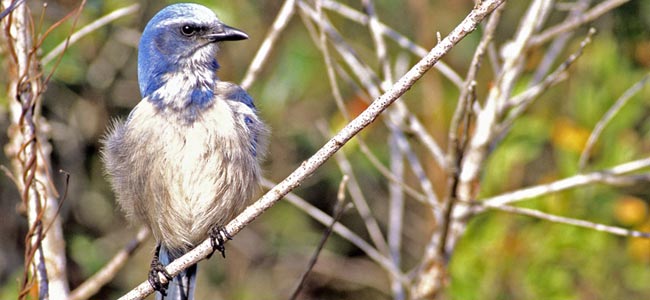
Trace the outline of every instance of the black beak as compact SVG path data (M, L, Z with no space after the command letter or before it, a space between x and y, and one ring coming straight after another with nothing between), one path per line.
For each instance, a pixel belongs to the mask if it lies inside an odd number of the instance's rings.
M228 26L224 24L217 29L210 33L205 35L205 38L209 39L211 42L230 41L234 41L248 39L248 35L242 31L233 27Z

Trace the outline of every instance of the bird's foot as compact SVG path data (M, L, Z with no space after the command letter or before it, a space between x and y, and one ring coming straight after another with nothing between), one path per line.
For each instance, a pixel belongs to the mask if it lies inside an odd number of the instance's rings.
M215 226L210 229L209 235L212 243L213 253L208 256L209 259L214 253L214 251L219 251L222 255L223 258L225 258L225 240L231 240L232 236L227 232L223 226Z
M158 245L151 263L149 272L148 281L154 290L160 292L164 296L166 296L166 290L168 286L170 281L172 280L172 276L167 272L164 265L159 261L159 257L160 245ZM167 280L163 283L161 279L161 275Z

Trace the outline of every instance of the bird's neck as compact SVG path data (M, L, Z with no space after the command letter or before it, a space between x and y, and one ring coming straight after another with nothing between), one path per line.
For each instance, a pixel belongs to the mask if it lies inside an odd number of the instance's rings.
M218 65L216 61L205 64L196 64L179 68L160 74L155 80L161 84L148 96L148 100L155 104L158 108L166 110L170 109L174 111L192 111L209 107L214 102L214 89L219 79L216 75Z

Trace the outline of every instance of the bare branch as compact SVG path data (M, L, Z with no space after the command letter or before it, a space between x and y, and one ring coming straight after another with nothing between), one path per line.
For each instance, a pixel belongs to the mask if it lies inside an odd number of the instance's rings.
M544 184L522 189L497 196L485 198L479 201L491 206L503 205L546 195L564 190L592 184L597 183L601 183L616 184L622 180L621 175L632 172L641 170L650 167L650 158L646 158L622 164L606 170L577 175L553 182L548 184Z
M585 13L580 15L578 18L570 20L547 29L531 38L527 46L530 47L535 47L545 43L559 35L574 30L579 27L598 18L604 14L629 1L630 0L608 0L597 5Z
M375 12L374 4L372 0L361 0L369 20L368 23L376 49L376 54L383 74L381 74L382 82L382 89L385 90L393 82L392 73L389 60L387 55L387 48L383 38L382 32L379 20Z
M362 251L372 260L385 270L386 270L389 275L402 281L406 280L397 267L393 265L390 260L362 238L346 227L339 223L336 223L333 229L336 234L353 244ZM310 204L303 199L292 193L286 194L286 200L301 210L320 223L326 226L332 223L333 218L328 215L324 212ZM264 179L263 178L262 185L267 188L272 188L277 184Z
M370 207L363 193L354 173L351 164L343 152L337 152L335 155L335 159L338 166L341 171L347 178L348 182L347 187L357 211L363 221L373 243L380 252L385 254L389 252L388 247L380 227L377 221L372 214ZM317 125L323 136L327 137L329 133L322 122Z
M565 224L585 228L621 236L641 238L650 238L650 232L637 231L609 225L571 218L546 213L536 210L527 208L510 206L508 205L493 205L486 203L473 203L470 205L477 205L480 207L503 211L506 212L533 217L555 223Z
M549 47L539 65L536 69L532 79L529 85L534 85L540 82L545 77L559 55L560 55L573 34L572 30L571 32L567 32L556 37ZM589 6L591 0L579 0L572 4L571 10L566 20L572 20L580 17Z
M389 256L395 265L399 267L401 263L402 259L401 251L404 220L404 208L405 204L404 197L404 191L401 185L391 181L389 185L388 213L387 236L389 251ZM403 181L405 168L403 155L397 145L399 139L394 135L389 135L389 141L390 161L391 173L401 181ZM392 279L391 284L391 290L393 295L393 299L398 300L402 300L406 298L404 287L401 282Z
M295 0L285 0L285 1L272 26L271 29L264 40L250 65L242 81L241 85L244 89L248 89L252 85L262 68L264 63L269 56L281 32L285 29L295 12Z
M419 271L431 273L423 277L434 278L438 275L436 270L424 267L427 265L438 266L445 254L446 241L453 223L452 216L456 202L458 198L457 192L461 164L466 142L469 138L469 123L472 115L471 106L475 101L473 93L477 74L481 64L484 53L491 42L499 21L504 6L500 6L492 14L488 20L483 36L475 52L457 103L456 109L452 118L448 135L449 139L446 161L448 168L448 174L445 198L442 205L443 207L437 219L440 224L440 229L432 234L427 253L420 264ZM437 289L434 285L428 286L429 282L420 280L416 289L421 293L427 290L433 290ZM462 141L459 137L459 129L462 124Z
M571 65L573 65L582 54L586 46L591 43L592 37L596 34L596 30L591 27L586 36L580 44L579 48L573 53L561 64L557 68L557 69L547 76L540 82L513 97L507 101L505 109L512 107L507 116L497 130L500 135L504 135L506 131L508 131L516 119L523 114L526 110L533 102L537 98L550 87L567 78L565 73Z
M400 33L392 29L386 25L380 22L376 22L377 29L381 30L381 33L392 39L403 48L422 58L427 54L427 50L424 48L418 45ZM330 0L322 0L323 7L334 11L351 20L359 23L365 25L369 24L369 20L368 16L350 7L338 2ZM443 62L441 61L434 66L437 70L458 87L462 88L462 79L456 72Z
M69 300L83 300L88 299L94 295L104 286L112 280L125 265L135 251L149 236L149 231L146 227L142 227L138 232L135 238L132 240L120 251L101 269L71 292Z
M348 178L345 174L339 186L337 198L337 203L332 221L323 234L319 243L307 266L291 296L289 299L293 300L297 298L305 282L307 277L315 265L322 250L327 240L331 234L333 230L333 228L343 215L344 212L352 206L350 205L345 205L345 193L346 185Z
M311 9L301 0L298 4L302 11L306 13L313 20L318 23L322 30L328 34L335 48L352 71L358 78L360 83L369 94L374 98L378 97L383 89L377 82L380 81L372 69L362 62L357 54L352 48L326 19L316 12ZM389 118L385 120L386 126L392 131L400 130L395 126L401 126L408 119L412 126L417 126L419 122L415 116L410 112L402 102L398 101L393 108L389 108L387 115ZM413 131L419 139L423 141L441 167L446 170L446 163L443 152L432 137L424 130Z
M47 141L44 120L40 115L41 96L44 90L34 37L33 23L26 3L4 0L1 6L13 9L10 14L1 19L4 49L9 81L7 85L11 123L8 130L9 141L5 148L6 155L11 159L13 176L16 180L22 203L27 211L28 232L25 237L24 272L19 298L24 299L32 288L38 288L37 294L44 299L66 299L69 292L66 271L65 244L58 211L59 207L58 195L52 179L49 175L51 147Z
M627 90L618 98L614 104L605 114L602 118L596 125L589 138L580 156L579 163L579 168L580 170L584 169L585 165L593 147L604 129L607 125L628 101L646 85L650 78L650 73L647 74L639 81Z
M73 44L85 36L102 27L122 17L135 13L140 8L140 4L131 4L133 5L118 9L104 16L85 26L73 34L65 41L59 44L42 59L42 64L46 65L53 61L53 59L62 54L66 48Z

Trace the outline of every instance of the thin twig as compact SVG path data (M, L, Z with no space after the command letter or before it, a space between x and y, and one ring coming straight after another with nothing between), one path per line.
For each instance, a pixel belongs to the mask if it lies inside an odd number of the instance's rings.
M45 65L49 64L52 60L63 53L65 49L87 35L101 27L115 20L133 13L139 9L140 5L136 3L126 7L118 9L104 16L85 26L70 36L68 42L68 39L58 45L45 56L42 60L42 64Z
M107 263L102 268L71 292L69 299L72 300L83 300L88 299L94 295L104 286L111 281L126 264L126 263L135 251L149 236L149 231L146 227L142 227L138 232L133 240L132 240Z
M295 0L285 0L285 1L272 26L271 29L264 40L251 63L242 81L241 85L244 89L248 89L252 85L270 54L278 38L288 24L295 12Z
M421 177L424 173L423 168L418 168L419 162L411 152L406 154L406 151L410 150L410 146L404 137L404 133L399 126L390 126L389 144L391 173L400 181L404 181L404 155L408 156L414 171L417 175L424 192L434 196L427 199L435 199L435 194L433 194L433 188L428 178ZM389 255L395 265L399 267L401 263L401 239L404 209L404 193L401 185L392 181L389 185L388 235ZM377 58L381 69L380 77L382 78L382 90L386 89L393 83L393 76L389 60L387 54L387 48L383 36L379 20L375 12L374 4L372 0L363 0L362 3L369 19L369 26L375 46ZM389 110L390 115L395 116L391 119L397 124L403 124L407 108L403 105L399 105L394 108ZM404 287L400 281L396 280L391 280L391 291L395 300L405 299L405 294Z
M463 201L471 200L476 191L473 184L480 173L489 149L497 130L500 117L504 112L506 102L512 92L516 80L521 74L526 56L523 52L528 41L533 33L538 15L543 6L541 0L535 0L530 6L527 12L521 21L515 37L512 42L507 45L508 49L501 70L500 76L496 78L495 82L488 94L483 110L481 110L476 119L476 129L469 143L469 147L464 156L459 173L459 181L457 190L458 198Z
M507 101L505 108L512 108L509 112L507 117L502 123L497 130L498 135L503 137L508 132L512 125L541 94L556 84L567 78L565 71L566 72L570 66L572 66L583 53L585 47L591 43L593 37L596 33L596 29L592 27L589 30L587 34L576 51L572 54L550 74L539 83L514 96Z
M394 175L381 161L372 151L365 141L361 136L357 135L355 138L361 151L366 157L371 164L380 174L393 183L400 185L404 190L405 193L413 199L423 204L428 205L430 200L425 195L419 192ZM434 148L437 146L433 140L423 127L417 118L411 114L408 117L411 123L409 127L412 128L416 124L420 126L421 130L421 135L414 133L417 136L430 140ZM337 106L344 111L341 113L349 114L343 103L343 99L337 98L338 94L340 98L340 92L338 88L338 84L335 83L331 85ZM348 83L356 89L360 89L356 84L347 74L342 68L338 68L339 73L346 79ZM326 64L326 69L331 70L330 64ZM439 157L444 157L441 151ZM394 104L400 104L398 101ZM323 54L327 55L328 51ZM350 119L343 117L347 120Z
M378 21L377 25L382 33L397 43L401 47L422 58L427 54L427 50L424 48L418 45L405 36L382 23ZM368 16L344 4L330 0L322 0L323 7L338 13L352 21L354 21L363 25L367 25L369 21ZM455 85L461 89L463 80L457 73L446 64L440 60L434 67L435 68Z
M61 53L63 53L70 43L71 38L73 35L72 31L76 29L76 26L78 22L82 12L86 4L86 0L82 0L79 6L76 10L76 14L74 14L74 11L70 12L67 16L55 23L55 25L50 26L44 35L40 39L38 43L37 47L40 48L45 39L54 28L58 26L71 15L75 15L70 29L70 33L64 41L62 47L63 49ZM45 85L49 84L49 82L57 69L62 60L63 56L59 55L54 65L51 69L49 74L45 77L44 82Z
M363 63L354 49L347 43L345 41L343 37L329 21L324 14L320 14L303 1L298 1L297 4L301 11L307 14L328 36L330 41L339 54L350 68L355 75L359 78L359 81L369 94L374 98L381 94L381 89L378 83L379 79L369 66Z
M325 65L327 71L328 79L330 85L330 89L335 100L335 102L338 108L346 122L350 122L349 121L351 117L346 107L341 93L340 88L336 79L336 74L333 67L334 63L328 48L327 41L327 36L325 30L323 26L319 26L319 45L322 53ZM322 1L318 0L316 3L316 7L319 18L323 18L323 14L321 5Z
M437 245L438 254L432 257L440 257L444 256L446 241L452 222L452 214L454 210L455 203L458 199L457 193L462 157L465 150L465 141L469 139L469 124L472 112L470 107L475 100L472 99L476 76L481 65L482 59L487 48L490 44L500 19L504 6L501 6L494 11L489 18L482 38L475 52L462 89L458 101L457 106L452 119L449 131L449 141L446 160L448 168L448 176L446 194L443 203L443 210L438 221L442 224L441 229L438 233L439 240L433 240ZM459 139L459 128L463 127L462 135Z
M430 178L428 177L420 160L415 153L402 132L394 131L392 133L399 149L407 159L410 167L421 187L427 200L427 204L431 206L435 214L440 214L442 210L439 199L435 192Z
M402 241L402 234L404 222L404 192L401 186L397 183L391 182L388 187L389 188L388 211L387 237L389 249L389 256L395 265L399 267L402 261L401 249ZM393 174L403 182L405 168L404 163L404 156L397 145L399 138L391 134L389 137L390 166L392 175ZM399 281L391 280L391 290L393 295L393 299L398 300L405 299L405 294L404 287Z
M532 79L529 84L529 87L540 82L547 74L553 65L557 58L563 51L567 43L570 39L574 32L570 31L557 36L545 52L544 56L536 69ZM580 17L589 6L591 0L579 0L572 4L571 10L566 19L568 22Z
M386 89L388 85L392 84L393 78L390 63L387 52L387 48L383 36L379 20L375 12L374 4L372 0L362 0L362 4L369 20L368 25L371 32L376 51L377 56L381 72L379 77L383 79L382 84L382 89Z
M445 153L442 149L434 139L427 131L421 121L413 114L409 113L406 117L406 125L410 133L414 135L417 140L421 142L439 165L444 170L449 170L449 166L446 159Z
M456 192L456 196L459 201L471 201L478 191L475 183L479 181L479 175L483 169L484 164L497 135L501 118L507 110L507 100L513 92L516 82L520 78L527 58L524 52L528 42L544 16L543 10L548 6L546 0L534 0L517 26L517 31L512 41L505 46L508 50L502 51L504 55L501 72L490 89L484 107L478 114L476 118L475 130L470 140L460 165ZM459 223L453 221L443 232L439 246L439 257L448 257L453 250L456 242L463 231L466 224Z
M1 12L0 13L0 19L4 18L5 17L11 13L17 6L21 5L24 0L13 0L8 7L7 7Z
M547 29L544 31L532 37L528 43L527 47L536 47L545 43L559 35L573 30L600 17L604 14L629 1L630 0L609 0L598 4L588 11L582 14L577 19L572 19Z
M343 215L344 212L351 207L349 204L345 205L345 191L348 178L345 174L339 186L337 197L337 202L334 215L330 224L323 233L321 239L305 270L301 276L299 281L294 291L289 299L296 300L310 272L312 271L325 244L332 232L334 227Z
M484 202L491 206L503 205L534 198L569 189L596 183L618 184L625 179L619 177L624 174L641 170L646 168L650 168L650 158L645 158L621 164L609 169L584 174L580 174L556 181L551 183L534 186L496 196L481 199L480 202Z
M372 69L362 62L357 54L351 46L345 42L343 38L326 18L322 17L305 3L299 0L298 5L303 13L305 13L323 29L328 35L335 48L352 71L357 77L359 82L370 95L371 97L375 98L379 96L383 88L377 83L380 81ZM384 121L387 127L392 131L400 129L394 127L404 123L405 118L413 122L417 122L417 118L410 113L404 104L398 101L394 106L396 108L389 108L388 113L389 119ZM423 140L438 164L444 169L446 168L443 152L433 139L427 135L426 131L415 131L419 134L418 138Z
M353 202L367 230L374 245L381 253L386 254L389 252L387 243L384 237L378 222L372 214L370 207L363 193L352 168L352 165L343 152L337 152L334 157L338 166L341 171L348 179L347 187L350 193ZM328 138L329 134L323 122L319 122L317 126L323 136Z
M355 246L368 256L369 258L386 271L389 275L394 277L404 282L406 279L396 266L393 265L390 259L389 259L366 241L348 228L338 222L333 229L335 233ZM332 223L332 217L327 214L293 193L290 193L285 196L287 201L320 223L326 226ZM278 184L263 178L262 183L263 187L270 189Z
M374 244L381 253L388 253L388 247L377 221L372 214L368 203L362 192L354 174L350 163L342 152L337 152L335 158L343 174L347 175L350 181L349 188L353 203L357 209ZM336 80L333 64L326 41L326 30L323 25L325 21L318 23L320 31L319 34L319 43L324 59L333 96L337 105L345 120L349 122L350 115L343 101L340 89ZM329 137L329 133L327 127L322 121L316 125L324 137ZM316 1L316 11L320 20L325 20L321 5L321 0Z
M599 138L602 132L607 125L628 101L646 85L650 78L650 73L649 73L622 94L605 114L598 122L590 135L584 148L580 156L579 163L579 170L584 169L586 163L596 142Z
M640 238L650 238L650 232L646 232L626 229L624 228L613 226L577 219L561 216L551 214L528 208L510 206L508 205L495 205L484 203L475 202L469 205L476 205L479 207L487 208L536 218L549 221L555 223L565 224L585 228L608 233L621 236Z
M373 166L380 174L393 183L400 185L404 190L404 192L408 195L414 200L426 205L430 205L430 200L423 194L419 192L414 188L410 186L402 180L393 174L390 169L383 165L379 158L374 154L370 148L361 137L357 136L357 140L359 144L359 148Z

